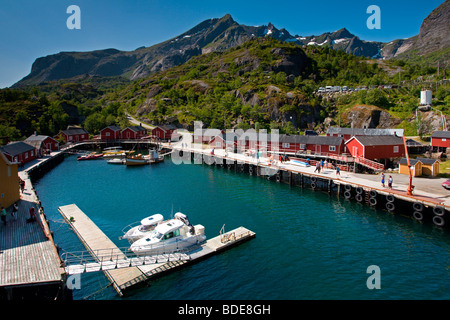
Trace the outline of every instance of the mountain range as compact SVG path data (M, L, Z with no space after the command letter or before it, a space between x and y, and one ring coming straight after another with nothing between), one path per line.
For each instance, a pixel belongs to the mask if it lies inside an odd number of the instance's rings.
M450 0L446 0L427 17L423 22L418 35L408 39L395 40L388 43L365 41L354 35L344 28L333 32L329 32L316 36L293 36L285 29L278 29L270 23L263 26L247 26L238 23L228 14L221 18L205 20L193 28L176 37L150 47L141 47L133 51L122 51L115 49L109 49L86 52L63 52L36 59L32 66L31 73L11 87L18 87L40 84L47 81L72 78L85 75L106 77L121 76L131 80L141 79L151 74L185 63L194 56L215 51L224 51L230 48L238 46L253 38L269 36L283 41L296 43L303 46L328 46L333 49L340 50L359 56L363 56L376 59L408 58L438 53L445 61L449 60L450 29L448 25L450 10Z

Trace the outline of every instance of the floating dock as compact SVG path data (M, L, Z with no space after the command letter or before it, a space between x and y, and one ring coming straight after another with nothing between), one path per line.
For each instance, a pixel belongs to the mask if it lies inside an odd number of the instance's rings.
M110 240L88 216L74 204L59 207L58 210L79 238L82 243L97 263L89 263L90 267L98 271L102 270L110 281L114 288L120 296L124 296L124 291L129 288L140 283L146 282L151 278L158 276L165 272L199 260L206 257L232 247L245 241L255 237L255 233L243 227L240 227L225 233L222 227L220 235L201 244L191 251L179 256L168 255L161 261L160 256L156 257L152 256L136 258L130 258ZM108 261L105 261L105 255L99 256L99 252L109 252L113 253L108 257ZM75 273L89 272L86 264L81 271ZM70 270L66 265L66 271ZM109 266L105 267L108 262ZM98 263L100 260L102 264Z

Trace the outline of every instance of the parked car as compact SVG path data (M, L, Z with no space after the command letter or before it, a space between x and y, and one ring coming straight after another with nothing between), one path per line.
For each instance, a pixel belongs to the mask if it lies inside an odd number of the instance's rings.
M442 187L448 190L450 190L450 179L448 179L442 183Z

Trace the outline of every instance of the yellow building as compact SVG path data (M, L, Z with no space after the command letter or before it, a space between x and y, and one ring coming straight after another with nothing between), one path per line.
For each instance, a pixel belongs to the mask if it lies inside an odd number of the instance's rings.
M411 171L412 176L416 177L417 176L437 176L439 173L439 161L435 159L421 158L417 158L415 159L410 159ZM399 163L399 173L409 175L409 172L406 158L402 158Z
M438 175L439 173L439 161L436 159L418 158L422 163L422 175L427 176L432 176L434 177Z
M19 184L18 169L18 165L9 161L1 151L0 153L0 206L7 208L13 204L20 199Z
M422 162L416 159L410 159L411 173L412 177L421 176L422 174ZM399 173L409 175L409 171L408 167L407 160L406 158L402 158L399 163Z

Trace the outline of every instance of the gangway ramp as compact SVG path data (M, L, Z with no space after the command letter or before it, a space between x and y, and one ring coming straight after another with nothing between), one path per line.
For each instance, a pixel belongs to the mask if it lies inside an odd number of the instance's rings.
M87 250L97 261L101 261L101 257L97 257L96 254L105 250L111 250L117 253L115 260L125 260L127 257L121 251L97 226L87 215L74 204L59 207L58 210L65 220L71 227ZM144 281L148 278L137 266L132 266L128 267L111 269L107 270L105 264L105 270L102 270L111 282L114 288L120 296L123 296L123 290L125 289L133 283Z
M92 272L105 271L116 269L134 267L146 265L150 265L178 261L183 261L190 260L190 256L188 254L181 252L170 253L166 254L150 255L138 256L126 249L105 249L97 251L93 254L87 251L73 252L67 252L62 255L62 259L64 262L66 273L70 275Z

